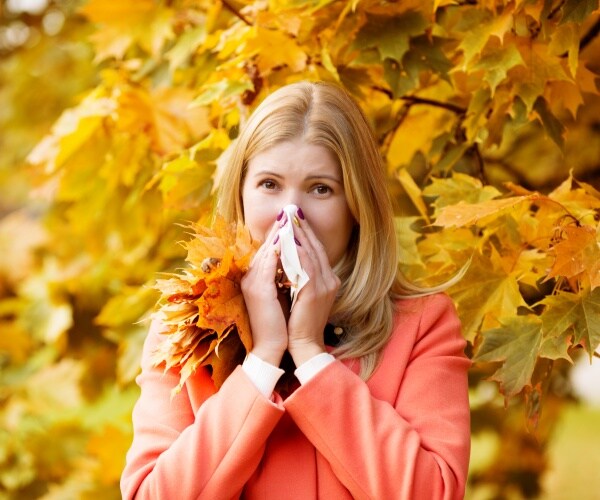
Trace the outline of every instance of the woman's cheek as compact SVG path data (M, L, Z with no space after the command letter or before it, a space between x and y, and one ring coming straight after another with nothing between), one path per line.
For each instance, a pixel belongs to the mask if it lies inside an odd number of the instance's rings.
M276 219L277 213L270 209L265 210L263 206L259 205L252 203L259 203L250 201L247 206L250 208L246 213L246 218L245 223L253 238L263 242Z

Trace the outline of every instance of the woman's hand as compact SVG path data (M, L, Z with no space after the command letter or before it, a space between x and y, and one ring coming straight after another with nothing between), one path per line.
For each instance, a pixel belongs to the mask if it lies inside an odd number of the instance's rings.
M248 271L242 279L241 284L242 291L248 312L253 339L252 353L267 362L278 367L288 344L286 319L279 301L275 279L279 254L279 246L276 236L279 226L279 222L275 222L265 241L256 253Z
M323 244L318 240L307 221L297 218L298 225L293 229L299 243L298 250L300 261L310 279L299 293L288 321L288 349L297 367L312 357L325 351L323 333L341 282L331 267Z

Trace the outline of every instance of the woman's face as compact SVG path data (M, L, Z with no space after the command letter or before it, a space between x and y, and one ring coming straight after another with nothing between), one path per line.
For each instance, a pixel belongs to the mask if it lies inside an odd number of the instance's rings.
M242 201L244 209L245 223L254 238L263 241L279 213L286 205L294 204L300 207L307 221L317 237L324 246L331 266L335 265L345 253L355 221L350 212L345 195L341 169L332 153L322 146L307 143L300 139L280 143L256 155L248 162L247 170L242 189Z

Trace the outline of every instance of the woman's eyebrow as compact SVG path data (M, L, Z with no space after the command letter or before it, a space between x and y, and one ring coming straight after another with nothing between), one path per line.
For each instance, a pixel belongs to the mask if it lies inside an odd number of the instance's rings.
M336 176L334 176L326 174L314 174L306 177L306 180L325 179L335 182L341 185L342 183L341 179L340 179Z
M261 170L251 174L251 175L255 177L258 176L268 176L272 177L283 178L283 176L282 175L272 171L266 170Z

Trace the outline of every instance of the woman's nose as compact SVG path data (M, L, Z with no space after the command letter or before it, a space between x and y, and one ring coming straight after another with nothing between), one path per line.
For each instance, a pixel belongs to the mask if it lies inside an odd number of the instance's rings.
M298 191L294 190L287 193L286 192L285 201L285 205L283 206L294 205L300 207L302 199L302 193Z

